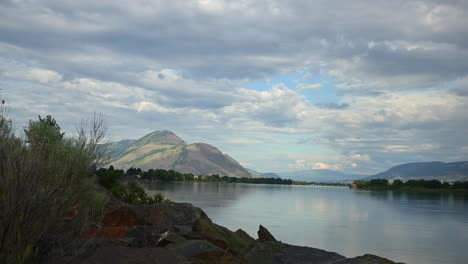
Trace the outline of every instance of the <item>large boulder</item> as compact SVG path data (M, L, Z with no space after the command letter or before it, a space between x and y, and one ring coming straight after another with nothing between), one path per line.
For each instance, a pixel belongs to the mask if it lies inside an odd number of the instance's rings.
M226 250L236 255L240 255L246 252L256 241L248 235L248 234L241 230L234 232L222 226L218 225L214 223L208 218L199 218L195 223L193 229L194 233L200 236L201 238L206 240L224 250Z
M311 263L320 264L328 264L335 263L338 261L346 259L345 257L335 253L313 248L288 245L277 241L270 241L266 242L257 243L244 257L248 264L307 264Z
M170 248L172 250L178 255L182 256L193 263L204 263L209 264L213 263L220 264L231 264L242 263L242 261L233 255L226 251L204 240L188 240L177 244Z
M73 261L70 263L76 264L80 263L91 264L125 264L129 263L136 264L165 264L169 263L178 264L187 264L191 263L190 261L170 250L162 248L140 248L116 246L110 246L106 247L98 247L90 256Z
M257 231L258 237L258 241L263 242L273 241L277 241L273 236L266 228L261 225L259 227L258 233Z
M186 241L186 239L184 237L180 236L173 232L169 231L167 231L161 235L156 245L156 246L160 247L164 247L168 245L181 243L182 242Z
M211 221L202 210L188 203L181 203L165 202L160 204L146 205L131 205L114 202L106 211L102 221L99 226L92 226L83 230L83 236L86 238L94 238L112 240L116 240L128 237L133 237L139 240L139 246L145 246L144 241L151 243L156 242L160 235L166 231L173 230L179 233L183 233L188 236L192 233L192 228L198 219L202 218Z
M369 254L365 254L365 255L353 258L343 260L336 263L337 264L396 264L396 263L392 261L385 258L384 258Z

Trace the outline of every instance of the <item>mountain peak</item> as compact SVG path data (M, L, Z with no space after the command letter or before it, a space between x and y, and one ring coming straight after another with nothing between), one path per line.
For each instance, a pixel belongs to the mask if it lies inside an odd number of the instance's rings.
M204 143L196 143L188 145L180 138L172 132L167 130L161 130L150 133L135 141L124 141L111 145L111 160L108 162L117 168L126 169L132 167L137 167L145 170L152 169L170 169L184 173L191 173L195 175L211 175L215 174L236 177L252 177L252 175L236 161L228 155L223 153L214 146Z
M145 145L149 144L166 145L181 146L185 146L186 144L187 143L171 131L167 130L157 130L146 135L140 139L135 142L136 145Z

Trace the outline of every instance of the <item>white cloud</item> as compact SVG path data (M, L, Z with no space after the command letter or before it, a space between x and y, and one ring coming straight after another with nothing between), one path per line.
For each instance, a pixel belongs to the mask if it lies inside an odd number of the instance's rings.
M320 83L310 84L304 84L302 83L298 85L297 84L296 89L301 91L308 90L316 90L321 88L321 84Z
M351 160L357 161L361 161L366 162L370 160L370 157L368 155L364 154L359 154L357 153L351 156Z
M301 160L295 160L294 163L288 165L289 169L296 170L322 170L327 169L334 170L338 170L342 169L342 167L338 165L334 165L327 163L323 162L319 162L307 160Z
M54 71L50 70L35 68L27 70L22 71L6 72L5 71L2 75L5 77L22 80L26 80L34 82L44 83L45 84L49 83L53 83L61 81L63 77L62 75Z
M136 104L135 105L135 109L139 112L149 111L154 112L163 112L161 113L175 112L175 110L174 109L170 109L151 102L144 101Z
M259 121L269 126L280 127L288 125L293 127L307 115L308 107L303 96L281 85L272 87L270 90L264 91L255 91L242 88L238 90L236 102L222 109L221 114L224 118L233 119L243 119L247 118Z

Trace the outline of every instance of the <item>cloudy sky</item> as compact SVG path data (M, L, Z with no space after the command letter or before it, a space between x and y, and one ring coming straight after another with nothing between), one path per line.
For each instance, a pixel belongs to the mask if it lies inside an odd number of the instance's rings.
M241 0L237 1L194 0L174 1L137 0L87 0L73 1L51 0L0 0L0 97L6 100L18 131L39 114L55 116L65 131L71 132L81 119L92 116L93 112L102 112L109 124L112 140L138 138L154 130L169 129L189 142L206 142L216 146L246 166L261 171L283 171L324 168L360 173L375 173L401 163L419 161L468 161L468 1L458 0L397 1L366 0L340 1L336 0L310 1Z

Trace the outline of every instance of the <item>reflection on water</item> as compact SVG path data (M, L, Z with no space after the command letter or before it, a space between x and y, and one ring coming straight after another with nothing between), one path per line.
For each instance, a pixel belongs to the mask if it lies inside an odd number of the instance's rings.
M213 221L234 230L240 227L255 237L259 224L265 225L278 239L288 243L315 247L337 252L349 257L369 253L383 256L399 261L410 263L466 263L468 253L465 248L468 243L468 196L464 194L442 193L414 193L383 191L358 191L340 187L327 187L204 183L173 183L169 184L151 183L145 186L151 192L163 192L169 199L180 202L190 202L204 209Z

